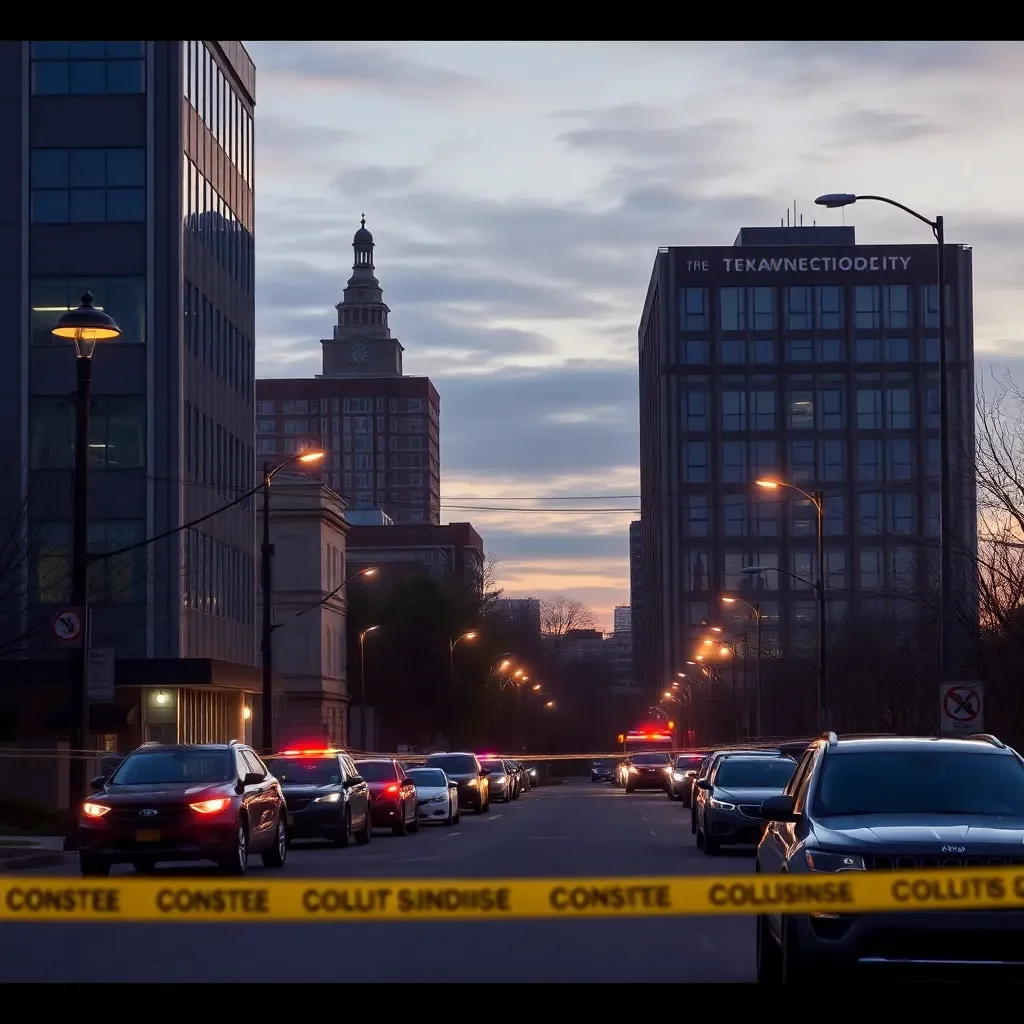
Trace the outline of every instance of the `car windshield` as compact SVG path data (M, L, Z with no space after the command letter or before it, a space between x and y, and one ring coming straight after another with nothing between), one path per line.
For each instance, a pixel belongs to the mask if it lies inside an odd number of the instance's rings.
M287 757L289 758L273 758L266 761L269 771L284 785L324 785L340 783L340 770L337 757L304 759Z
M110 780L113 785L207 784L231 781L235 778L235 764L232 752L228 750L170 750L129 755L121 764Z
M497 774L503 774L505 771L505 767L502 761L495 760L482 761L482 769Z
M428 758L428 766L437 766L449 774L473 774L477 771L475 759L470 755L433 755Z
M611 767L611 762L602 760L593 762L593 767L597 769L606 769Z
M388 782L397 780L397 772L395 767L391 762L381 761L358 761L355 765L360 776L367 782Z
M641 753L633 756L632 760L635 765L667 765L669 762L669 755L661 753Z
M441 769L435 768L418 768L414 769L410 769L407 773L417 786L427 788L435 787L444 788L446 785L446 778L444 773Z
M726 759L720 766L715 779L715 786L742 788L771 788L784 789L792 777L797 764L789 759L756 758L744 759Z
M676 758L675 768L685 770L697 768L703 759L703 755L683 755Z
M919 814L980 815L1024 817L1024 766L1013 756L965 751L906 750L851 753L826 757L812 807L815 816L824 817L848 814Z

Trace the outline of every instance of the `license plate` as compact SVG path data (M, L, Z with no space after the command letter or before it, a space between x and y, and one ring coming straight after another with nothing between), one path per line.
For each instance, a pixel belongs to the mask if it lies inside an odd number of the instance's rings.
M287 825L291 827L294 823L294 816L290 814L288 815L287 816Z
M138 830L136 834L136 838L138 842L158 842L161 837L161 832L158 830Z

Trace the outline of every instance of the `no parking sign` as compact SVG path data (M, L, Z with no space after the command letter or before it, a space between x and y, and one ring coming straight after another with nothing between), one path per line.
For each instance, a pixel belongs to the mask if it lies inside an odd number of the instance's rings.
M941 733L945 735L968 735L984 732L983 703L983 684L979 682L966 682L964 683L944 683L940 685L940 711Z

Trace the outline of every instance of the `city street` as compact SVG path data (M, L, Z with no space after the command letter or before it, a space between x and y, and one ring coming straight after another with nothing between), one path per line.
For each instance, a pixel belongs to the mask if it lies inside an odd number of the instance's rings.
M400 976L407 981L641 982L754 980L754 924L751 918L593 919L573 920L292 924L0 924L0 981L263 981L270 974L293 981L360 980L370 982L395 980L395 949L403 950ZM340 849L296 843L283 872L269 872L253 857L251 877L451 878L666 875L680 873L749 873L753 858L734 852L708 859L694 847L689 811L658 792L627 794L612 786L575 781L532 791L511 804L493 804L488 816L463 815L459 826L422 828L418 834L399 838L377 831L370 846ZM160 874L207 873L168 868ZM48 869L35 876L61 874Z

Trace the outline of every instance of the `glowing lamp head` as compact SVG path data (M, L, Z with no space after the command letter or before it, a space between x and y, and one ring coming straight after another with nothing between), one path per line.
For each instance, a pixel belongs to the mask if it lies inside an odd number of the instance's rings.
M779 487L779 483L776 481L764 479L758 479L755 485L767 490L774 490Z
M306 451L299 456L297 461L302 463L309 464L321 461L325 456L325 451Z
M736 603L736 599L731 597L723 596L721 599L723 603L728 604L732 604Z
M64 313L50 332L55 336L73 340L77 357L89 359L94 353L96 342L119 338L122 332L111 316L95 306L92 294L87 292L82 295L81 305Z
M252 710L250 707L246 706L243 709L243 719L248 720L251 718Z
M155 696L155 701L157 704L162 706L167 704L169 700L168 696L164 691L159 691Z

